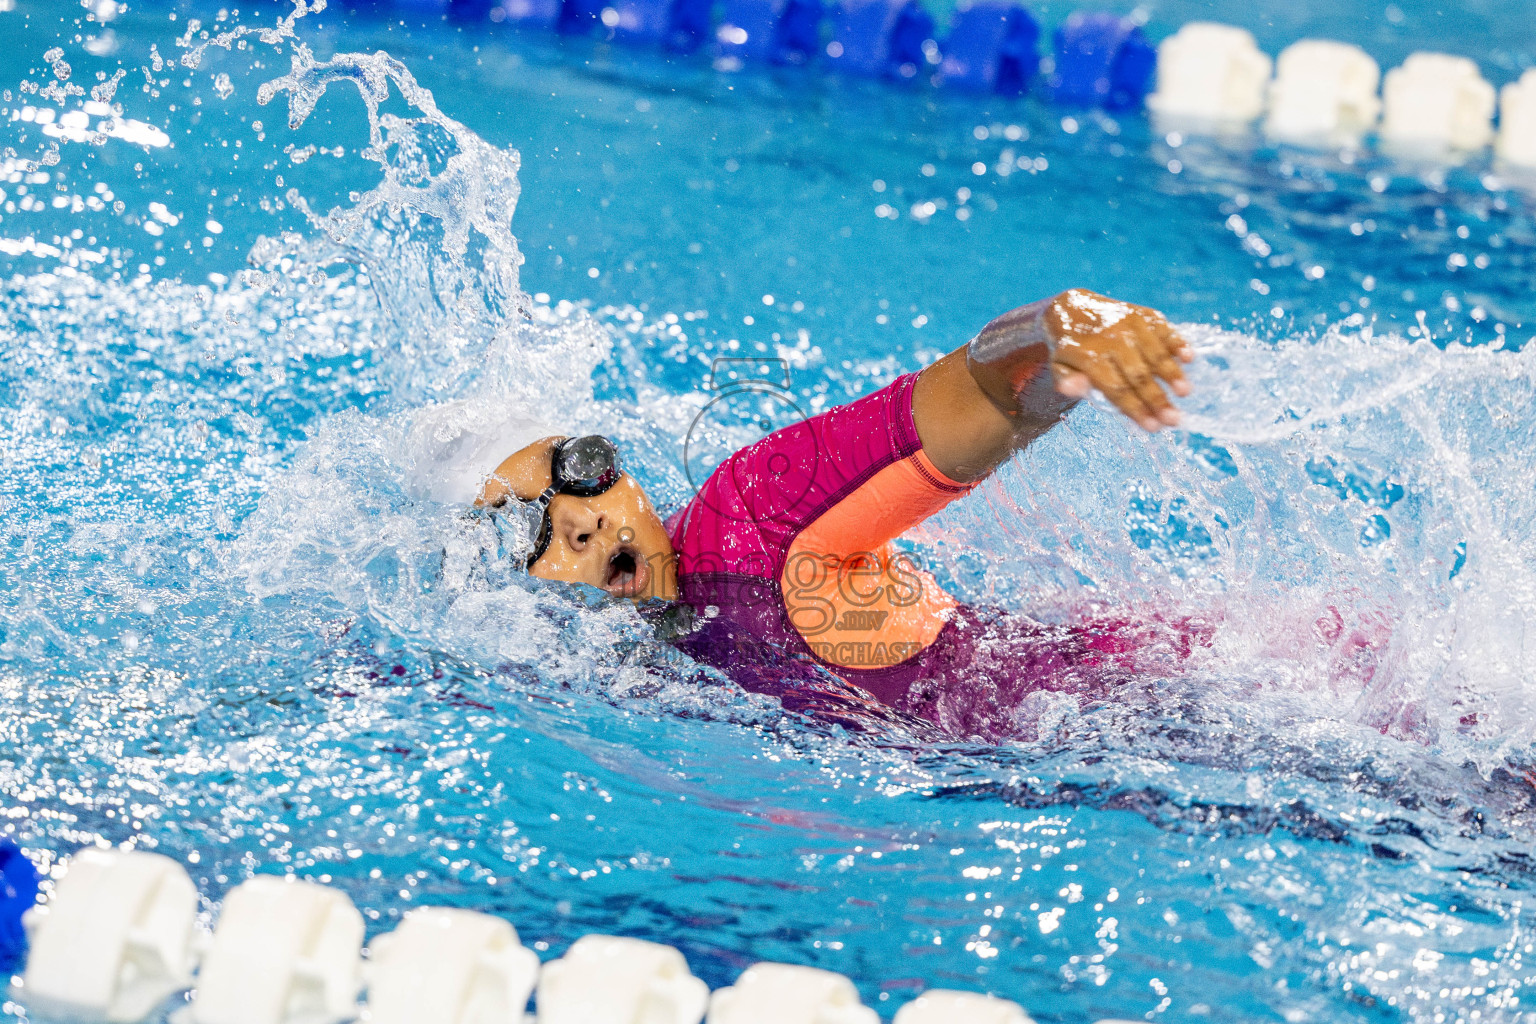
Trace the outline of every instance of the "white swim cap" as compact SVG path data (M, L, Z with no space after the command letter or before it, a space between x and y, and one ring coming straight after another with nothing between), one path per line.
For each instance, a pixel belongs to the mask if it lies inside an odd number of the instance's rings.
M408 479L417 495L447 504L471 504L477 498L487 477L507 456L543 438L568 433L546 423L485 400L465 399L423 407L413 415L406 435Z

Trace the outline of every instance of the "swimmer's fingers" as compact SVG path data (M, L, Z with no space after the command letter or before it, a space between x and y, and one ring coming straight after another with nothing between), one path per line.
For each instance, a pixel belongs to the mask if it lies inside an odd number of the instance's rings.
M1185 397L1192 393L1193 389L1176 360L1165 353L1158 353L1149 360L1152 371L1179 397Z
M1127 345L1116 360L1116 365L1129 389L1134 392L1147 412L1152 418L1150 423L1139 417L1137 422L1149 431L1179 424L1180 415L1156 378L1161 375L1156 373L1153 366L1141 349L1133 345Z
M1194 361L1194 351L1188 343L1159 311L1148 309L1142 315L1149 329L1157 338L1162 348L1171 356L1181 362L1188 364Z
M1157 431L1169 413L1176 422L1177 414L1145 364L1130 346L1115 346L1121 350L1112 356L1098 347L1069 346L1060 351L1052 367L1058 381L1058 390L1070 397L1078 397L1065 389L1068 384L1075 390L1082 389L1084 381L1102 394L1123 413L1149 431Z
M1174 349L1159 340L1144 345L1142 352L1153 373L1167 384L1174 394L1181 397L1188 396L1192 391L1192 387L1185 375L1179 361L1181 351L1187 352L1187 345L1180 349Z
M1137 347L1154 374L1165 382L1177 396L1183 397L1191 394L1192 388L1178 363L1190 363L1194 358L1192 350L1161 313L1153 309L1138 307L1139 316L1126 324L1133 339L1131 343Z

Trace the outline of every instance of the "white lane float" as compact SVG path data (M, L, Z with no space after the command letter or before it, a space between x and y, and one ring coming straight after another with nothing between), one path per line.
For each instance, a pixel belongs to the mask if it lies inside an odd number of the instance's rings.
M713 997L674 947L630 938L591 934L578 939L562 958L542 967L508 921L463 909L429 907L412 910L394 931L375 938L363 963L363 917L344 892L290 877L258 875L227 893L211 941L199 942L198 894L185 869L167 857L138 851L89 848L67 861L48 902L26 914L32 950L14 995L35 1015L83 1024L136 1024L164 1011L167 998L193 984L188 1004L170 1015L174 1024L410 1024L696 1024L712 1024L880 1024L849 978L827 970L769 962L755 964ZM1020 1005L977 993L934 989L915 998L899 1011L893 1024L1034 1024ZM537 991L537 1017L523 1015L531 992ZM367 1002L357 1002L366 980Z
M522 945L512 924L491 915L453 908L427 907L411 911L396 929L372 941L364 974L369 989L364 1017L370 1024L515 1024L521 1020L539 973L538 955Z
M1495 104L1495 90L1470 59L1441 53L1417 52L1386 75L1383 90L1384 113L1380 133L1384 142L1420 148L1474 150L1487 145L1493 137L1492 121Z
M981 994L948 990L929 990L903 1006L896 1014L893 1024L1019 1024L1035 1024L1017 1003Z
M1182 121L1246 123L1262 115L1273 63L1269 56L1260 51L1252 34L1242 28L1211 22L1190 22L1162 42L1158 51L1156 92L1147 98L1147 105L1156 118Z
M183 867L167 857L144 851L87 849L70 857L48 903L29 911L25 922L30 934L30 950L20 992L31 1013L79 1021L129 1024L147 1017L163 1000L189 985L195 955L193 942L199 894Z
M835 972L802 966L765 962L753 965L744 971L733 986L716 990L710 1001L707 1024L880 1024L877 1014L862 1004L856 988L848 978Z
M1280 53L1276 66L1276 76L1270 86L1265 132L1272 137L1291 142L1329 145L1356 141L1375 126L1382 105L1376 93L1380 79L1379 64L1359 47L1330 40L1308 39L1293 44Z
M362 916L344 893L321 885L277 876L259 875L241 884L226 895L210 947L202 961L188 1015L191 1024L334 1024L355 1017L361 981L361 952L365 928Z
M706 984L692 975L681 952L669 946L626 937L587 935L574 942L563 958L545 964L538 980L536 1001L538 1024L698 1024L703 1015L710 996Z
M1506 164L1536 169L1536 69L1527 69L1517 82L1505 85L1500 93L1499 121L1500 125L1495 150L1496 156Z

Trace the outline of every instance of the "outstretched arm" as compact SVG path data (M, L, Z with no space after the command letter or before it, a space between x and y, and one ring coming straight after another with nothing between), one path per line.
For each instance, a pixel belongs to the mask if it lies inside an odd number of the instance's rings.
M1191 350L1157 311L1074 288L1052 298L1021 307L994 319L967 345L946 355L921 373L913 394L913 418L925 452L939 470L960 483L978 480L1054 425L1080 399L1096 389L1148 432L1179 423L1179 414L1164 390L1164 384L1180 397L1191 393L1179 363L1193 360Z

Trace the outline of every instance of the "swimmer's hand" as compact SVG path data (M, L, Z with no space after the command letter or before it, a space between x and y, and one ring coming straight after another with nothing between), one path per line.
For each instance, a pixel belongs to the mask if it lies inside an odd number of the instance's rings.
M1158 311L1080 289L1071 289L1054 297L1019 308L992 320L967 348L967 366L980 388L998 409L1018 422L1031 437L1046 429L1077 401L1096 389L1133 421L1150 432L1179 424L1180 418L1164 387L1183 398L1192 390L1179 364L1193 361L1193 351Z
M913 418L923 449L938 470L959 483L980 480L1013 454L1050 430L1077 401L1096 389L1148 432L1179 423L1179 415L1164 387L1182 398L1192 390L1179 365L1191 361L1194 354L1159 312L1075 288L995 318L970 342L924 369L913 391Z

